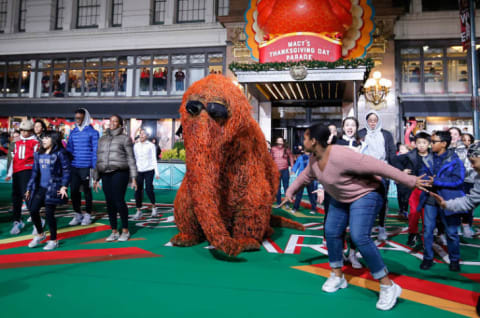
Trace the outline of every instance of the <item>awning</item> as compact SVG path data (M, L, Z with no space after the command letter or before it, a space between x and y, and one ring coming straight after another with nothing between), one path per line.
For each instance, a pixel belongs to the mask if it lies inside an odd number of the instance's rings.
M82 100L62 101L27 101L23 100L11 101L5 100L0 103L0 114L3 116L19 116L42 117L60 117L73 118L75 110L80 107L86 107L94 118L108 118L114 113L126 118L148 119L179 118L178 112L181 102L180 98L174 100L150 100L146 101L132 100L109 100L101 101L97 100L93 101Z
M471 104L470 100L457 100L447 101L402 101L403 113L403 117L424 117L428 116L437 117L472 117L472 111Z

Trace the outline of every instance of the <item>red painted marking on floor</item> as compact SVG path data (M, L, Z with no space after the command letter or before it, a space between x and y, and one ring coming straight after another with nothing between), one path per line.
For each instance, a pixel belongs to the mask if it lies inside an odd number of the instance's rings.
M103 231L112 229L109 225L105 225L101 226L98 226L90 228L77 230L68 232L60 233L56 236L58 240L66 239L87 234ZM26 239L28 240L23 240L9 243L1 244L0 245L0 250L2 250L19 247L26 246L28 246L28 243L32 240L30 239ZM47 240L51 237L48 234L46 241Z
M268 238L267 240L274 248L277 252L283 254L284 252L272 239Z
M463 276L478 283L480 283L480 274L460 274Z
M388 276L403 288L448 300L471 306L475 306L480 293L451 286L433 282L413 277L394 273L390 273ZM344 273L373 281L375 281L368 270L369 269L352 269L354 268L344 266L343 269ZM326 269L331 269L328 263L312 265L314 266Z
M311 209L311 204L301 201L300 204L303 207L307 209ZM316 212L320 214L325 214L324 209L320 208L317 207L317 208Z
M296 244L297 245L294 250L294 254L300 254L301 250L302 247L298 245L300 245L303 244L304 238L305 237L301 236L298 239L298 240Z

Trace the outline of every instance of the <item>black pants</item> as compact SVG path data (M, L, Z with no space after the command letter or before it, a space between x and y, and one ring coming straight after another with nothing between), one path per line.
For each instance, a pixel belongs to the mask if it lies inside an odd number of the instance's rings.
M109 173L105 173L101 175L103 189L106 200L109 219L112 230L117 230L117 214L119 212L122 223L122 229L128 229L128 208L125 201L125 196L129 180L129 172L126 170L122 170Z
M30 179L32 171L30 170L25 170L14 173L12 176L12 191L13 213L13 221L21 221L21 215L22 203L25 193L27 189L27 185Z
M47 188L39 188L34 195L31 205L30 210L31 217L35 227L36 227L38 234L43 233L43 228L41 223L41 219L39 211L42 206L45 205L45 212L47 221L50 231L50 240L57 240L57 225L56 221L55 214L56 205L45 204L45 199Z
M151 203L155 206L155 197L153 183L154 176L155 172L154 170L149 170L151 171L139 172L137 178L136 176L137 190L135 193L136 207L141 209L143 200L143 194L144 182L145 184L145 191Z
M74 211L81 214L81 196L80 187L82 187L86 203L85 211L90 214L92 210L92 192L90 186L90 168L79 168L71 167L71 198Z
M385 227L386 215L388 208L388 196L390 181L385 179L382 179L382 182L384 186L384 194L382 191L381 195L382 194L384 199L384 203L379 213L379 217L378 215L379 220L378 223L380 227Z
M397 184L397 196L399 207L399 211L402 212L408 212L408 202L412 191L407 187L401 184Z

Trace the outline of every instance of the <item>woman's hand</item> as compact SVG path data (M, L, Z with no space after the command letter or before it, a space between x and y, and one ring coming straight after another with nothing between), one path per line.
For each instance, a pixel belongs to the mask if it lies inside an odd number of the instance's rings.
M131 187L133 190L137 191L138 187L137 186L136 179L134 178L132 178Z
M98 192L101 188L100 183L99 185L99 181L94 181L93 184L93 188L95 192Z
M317 195L317 202L318 204L322 204L324 200L325 196L325 193L323 189L318 189L314 191L311 193L316 193Z
M416 178L416 182L415 187L419 189L428 193L430 193L431 192L427 189L425 188L429 188L432 187L433 181L433 177L429 177L429 179L425 179L423 178L427 175L425 174L422 175Z
M25 196L25 200L27 200L28 201L30 197L30 192L31 191L27 190L24 195Z
M63 198L67 198L68 196L68 191L67 193L68 188L66 186L62 186L58 192L56 193L59 195L61 195L62 200Z

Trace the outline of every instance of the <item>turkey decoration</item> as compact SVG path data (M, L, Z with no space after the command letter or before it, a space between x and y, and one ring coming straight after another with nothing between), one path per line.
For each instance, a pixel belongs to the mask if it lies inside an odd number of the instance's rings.
M262 63L269 62L284 62L306 60L336 61L340 58L356 58L363 57L371 42L371 34L375 29L373 20L374 10L370 0L250 0L250 6L245 15L247 22L245 31L247 36L247 44L254 59Z

